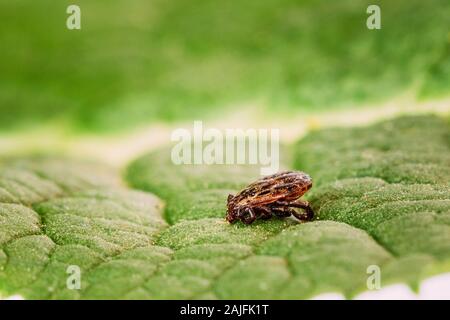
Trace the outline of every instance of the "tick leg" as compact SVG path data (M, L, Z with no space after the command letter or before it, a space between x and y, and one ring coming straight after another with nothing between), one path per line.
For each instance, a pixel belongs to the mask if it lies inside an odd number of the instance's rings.
M296 202L292 203L289 204L290 207L294 207L303 209L305 210L305 214L298 214L296 211L294 215L297 219L302 220L310 221L311 220L314 218L314 213L308 201L298 200Z
M273 214L280 218L285 218L290 216L294 214L295 210L292 209L288 207L282 206L280 207L273 207L272 210Z
M247 213L247 207L239 207L237 211L236 216L233 222L235 222L237 220L244 221L245 217Z
M314 215L314 213L310 205L307 201L299 200L295 201L297 202L276 202L275 204L279 206L284 206L294 208L300 208L305 210L305 214L300 214L293 210L292 214L298 219L304 221L308 221L313 219Z
M258 217L264 220L270 219L272 217L272 213L270 209L266 207L259 207L255 209L256 212Z
M253 209L249 207L248 207L244 209L245 214L246 213L248 213L247 215L243 215L241 219L245 224L249 224L253 223L256 219L256 217L255 213Z

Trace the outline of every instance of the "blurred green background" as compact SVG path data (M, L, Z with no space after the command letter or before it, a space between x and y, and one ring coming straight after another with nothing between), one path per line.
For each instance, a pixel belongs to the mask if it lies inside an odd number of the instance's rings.
M262 112L284 114L329 110L333 108L356 108L368 104L376 104L406 93L419 100L447 97L450 92L450 0L335 1L325 0L253 0L249 1L173 0L96 1L90 0L0 0L0 130L4 131L56 124L84 132L95 132L125 130L155 122L196 119L200 116L216 118L247 105L257 104ZM82 14L82 30L72 32L66 28L66 9L69 4L79 4ZM377 4L381 6L382 30L368 30L366 26L368 4Z

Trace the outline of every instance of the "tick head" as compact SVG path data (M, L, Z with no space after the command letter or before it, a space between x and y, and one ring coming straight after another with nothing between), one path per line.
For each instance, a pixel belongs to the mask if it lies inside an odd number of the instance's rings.
M237 219L237 210L235 204L234 206L232 199L233 201L234 196L230 194L229 193L227 200L227 211L226 220L231 223L235 222Z
M234 223L237 219L238 221L237 214L237 210L235 208L229 207L228 208L226 218L226 220L230 223Z
M235 215L231 214L228 213L226 217L226 219L229 223L233 223L236 222L237 219Z

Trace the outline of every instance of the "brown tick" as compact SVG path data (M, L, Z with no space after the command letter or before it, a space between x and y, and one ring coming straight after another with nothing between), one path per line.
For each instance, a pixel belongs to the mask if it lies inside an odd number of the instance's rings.
M310 176L302 172L286 171L265 177L251 184L234 196L229 194L227 204L227 213L226 218L228 222L233 223L239 220L247 224L251 224L257 219L269 219L274 215L280 217L286 217L293 216L302 221L309 221L314 217L314 213L307 201L297 200L303 195L312 187L312 180ZM300 208L304 210L304 213L299 213L295 208Z

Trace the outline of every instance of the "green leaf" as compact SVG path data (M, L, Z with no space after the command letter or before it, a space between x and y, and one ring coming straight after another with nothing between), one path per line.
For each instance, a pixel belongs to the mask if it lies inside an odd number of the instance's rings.
M377 177L389 183L422 184L446 184L450 181L449 152L449 129L447 124L441 119L431 116L414 117L410 116L383 122L366 128L332 129L317 131L304 138L296 147L295 166L304 169L313 174L317 183L321 184L340 179L358 177Z
M82 15L82 33L65 29L67 2L21 0L0 3L1 70L0 87L0 129L60 124L65 128L114 131L146 124L150 121L213 117L227 108L231 113L247 104L265 107L278 115L283 112L288 117L299 111L329 110L335 107L352 105L358 107L407 93L418 94L424 97L449 97L448 15L450 4L448 0L364 0L360 1L296 0L218 1L213 4L203 1L114 1L107 6L89 0L78 0ZM381 30L366 29L367 6L378 4L382 9Z
M170 249L154 247L155 235L166 225L160 215L163 205L155 196L125 189L120 186L116 174L100 165L53 159L16 160L2 165L0 179L0 295L20 294L28 298L60 298L105 297L112 291L117 294L122 292L139 281L148 274L154 272L157 265L166 260L171 253ZM67 269L71 265L78 265L82 270L83 289L79 291L66 289Z
M448 169L449 157L448 140L449 130L445 122L433 116L399 118L364 128L324 130L312 133L294 147L295 167L311 174L316 182L310 197L319 221L301 224L287 220L262 222L249 226L227 226L223 221L227 193L236 190L257 177L257 173L241 167L175 166L170 163L169 150L155 152L136 161L129 169L128 179L134 187L158 193L167 203L166 218L173 226L162 232L157 244L168 246L175 251L175 258L180 265L176 273L160 269L161 276L177 286L180 298L214 297L221 298L302 298L326 291L340 291L350 296L366 288L367 268L374 264L381 268L383 285L398 281L409 283L414 289L423 277L444 270L449 271L448 259L450 254L448 216L450 207ZM166 297L163 279L157 284L151 280L145 290L152 290L151 298ZM231 260L224 247L246 244L246 251L240 255L240 249L233 249L238 256ZM206 268L202 274L186 272L185 264L197 264L202 261L195 269ZM271 231L260 237L261 228ZM145 298L147 293L142 292L134 297ZM222 220L203 219L217 216ZM217 257L217 245L222 256ZM183 251L182 260L177 254ZM222 262L226 256L229 264ZM200 281L193 284L193 277ZM153 291L160 284L159 290Z
M417 254L424 255L443 263L450 259L450 162L449 129L447 122L432 116L405 117L364 128L324 130L310 135L299 143L296 148L296 166L305 169L313 175L319 183L320 187L313 190L310 200L315 208L318 218L343 222L366 231L379 243L396 257L403 257Z
M164 199L171 200L166 202L165 218L171 224L183 219L193 219L217 217L223 217L223 213L226 206L226 199L228 195L242 188L250 181L259 175L259 167L253 166L207 165L173 165L171 159L171 149L164 149L140 158L131 165L127 174L131 185L139 189L150 191Z
M350 297L367 289L368 266L380 266L382 286L396 282L408 283L416 290L421 279L430 275L450 271L450 210L448 165L450 157L448 138L450 133L447 122L432 116L399 118L362 128L331 129L313 132L293 146L294 167L312 174L315 184L307 196L316 211L316 221L301 224L292 219L275 219L256 222L249 226L239 223L231 225L224 220L227 193L233 193L258 177L260 168L240 166L177 166L170 162L170 149L156 151L137 160L128 167L126 179L132 187L156 194L163 202L151 194L130 190L119 185L115 174L92 164L50 159L19 160L3 164L0 180L0 291L2 295L20 294L27 298L219 299L235 298L299 299L330 291L341 292ZM71 290L66 287L67 269L71 264L81 267L81 290Z

